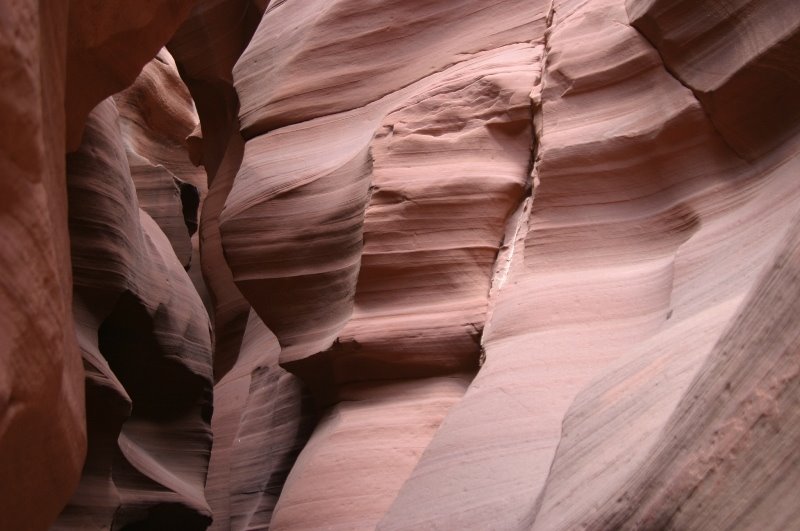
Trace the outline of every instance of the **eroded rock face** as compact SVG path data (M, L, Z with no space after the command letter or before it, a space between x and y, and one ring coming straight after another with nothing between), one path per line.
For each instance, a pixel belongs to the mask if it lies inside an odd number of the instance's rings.
M436 1L410 12L388 1L377 7L336 2L325 10L290 2L272 5L234 72L246 145L243 164L221 216L222 242L236 283L281 343L281 363L311 384L319 402L337 404L357 382L385 391L388 379L412 378L421 385L434 375L474 371L481 344L487 362L447 416L429 441L406 481L382 483L368 503L356 486L338 484L336 474L372 479L370 464L349 455L391 423L363 396L363 439L346 446L348 425L321 423L291 474L272 521L281 528L335 525L357 528L509 528L571 529L587 523L591 510L636 475L694 377L739 311L760 270L768 265L795 210L798 188L790 179L796 163L791 109L777 121L751 107L725 107L754 88L749 56L777 67L764 81L773 93L790 90L796 66L780 38L726 50L727 59L711 89L692 85L676 59L648 32L649 22L676 32L700 5L599 0L513 5L514 20L493 16L492 31L462 42L460 29L484 25L483 13L461 8L444 23L436 18L450 7ZM728 14L705 14L691 31L713 31L723 41L742 32L726 27ZM618 446L605 410L634 417L624 446ZM769 34L769 17L756 16L741 25L754 34ZM699 55L721 47L706 40L696 47L685 30L685 48ZM743 113L775 128L764 133L736 117ZM633 389L611 385L646 370ZM327 483L337 497L315 493L318 483ZM360 509L346 515L338 508L351 499ZM781 35L793 35L792 17L785 18ZM636 394L661 380L659 393ZM528 175L536 190L525 200ZM596 459L597 455L617 455L625 461ZM480 192L471 204L471 178ZM380 53L391 41L395 54Z
M0 130L0 145L5 171L2 181L2 274L4 289L0 319L3 340L0 355L0 475L4 478L0 492L0 527L7 529L47 529L77 486L86 451L86 409L84 403L84 376L74 320L66 177L64 155L78 146L83 123L89 111L105 97L129 83L163 43L158 35L172 32L186 12L177 2L151 2L169 13L141 9L141 2L129 10L138 12L132 16L115 2L98 3L74 1L50 2L14 1L0 7L3 21L0 39L3 83L0 98L4 118ZM142 30L144 18L150 33L134 46L122 36Z
M162 49L157 56L146 65L132 86L113 97L120 111L120 126L123 132L130 166L140 206L153 218L168 237L176 254L187 270L195 257L195 270L199 271L199 239L189 239L196 233L202 204L207 193L206 173L195 165L189 158L189 142L200 123L188 90L180 78L174 60L166 49ZM192 276L200 292L206 290L199 276Z
M203 495L211 441L209 426L211 414L211 347L210 324L201 300L164 233L147 213L140 209L114 102L107 99L90 115L81 148L68 158L68 192L70 200L70 227L78 334L87 373L87 410L90 414L89 453L81 485L56 527L81 529L95 524L108 527L181 525L187 529L205 529L212 515Z
M215 410L212 425L214 444L207 485L207 495L214 512L213 529L253 530L268 528L283 485L297 455L307 440L315 421L316 411L311 397L299 379L278 366L279 346L277 340L255 313L251 311L237 362L215 386Z
M429 0L150 0L127 6L72 0L56 4L21 1L0 10L11 23L0 28L2 74L0 148L9 174L0 182L3 217L0 383L0 476L20 479L0 485L0 529L537 529L792 529L797 522L798 440L798 235L800 144L798 11L789 0L719 2L679 0Z
M666 68L695 93L714 126L726 142L739 154L750 160L759 157L796 135L800 121L800 102L797 95L800 90L800 81L795 74L800 68L800 14L795 3L790 0L711 2L649 0L645 2L627 1L627 8L632 24L658 49Z
M132 84L145 64L152 59L185 19L197 0L148 0L134 3L112 2L97 2L90 0L69 0L69 17L65 91L66 129L66 139L68 151L74 151L80 143L84 122L87 116L100 101ZM134 47L130 39L134 35L136 39Z
M66 49L66 4L53 2L48 9L40 9L40 2L22 1L0 7L0 74L2 81L0 92L0 158L4 170L0 183L0 233L3 239L0 248L0 396L0 510L0 529L44 529L53 521L76 486L86 451L86 433L83 400L83 376L71 310L71 280L64 160L63 76L66 60L63 54L51 51Z

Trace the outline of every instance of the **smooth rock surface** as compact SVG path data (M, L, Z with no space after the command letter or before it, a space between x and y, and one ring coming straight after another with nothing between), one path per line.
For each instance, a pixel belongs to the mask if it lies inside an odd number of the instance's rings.
M196 233L203 202L207 193L206 175L204 170L195 166L189 158L189 142L199 125L199 120L188 90L180 78L173 57L163 48L156 57L147 64L132 86L113 97L120 111L120 125L125 141L131 172L136 188L140 206L153 218L168 237L177 256L188 271L194 259L195 269L199 273L199 239L191 237ZM193 275L192 279L200 293L205 296L206 288L199 275Z
M67 44L67 57L64 104L66 115L66 141L68 151L74 151L80 144L85 119L95 106L103 100L132 84L146 63L152 59L186 18L191 9L198 0L144 0L136 3L114 2L97 2L93 0L69 0ZM130 39L131 35L136 37L135 46Z
M800 119L800 80L796 75L800 68L800 11L792 0L740 0L722 3L705 0L701 1L629 0L626 4L632 23L658 50L667 69L695 93L718 132L736 152L750 160L762 155L798 133Z
M255 313L251 312L237 364L215 385L215 409L212 425L215 439L207 487L210 505L214 508L214 528L237 530L262 529L269 526L273 510L286 478L297 455L307 440L314 423L316 413L308 393L298 379L278 366L279 347L276 338L263 324Z
M538 144L534 176L536 187L529 215L522 213L507 273L501 272L483 340L487 360L464 397L451 411L381 525L382 529L443 528L574 529L586 525L600 500L612 500L614 483L635 472L639 452L658 441L659 431L694 374L726 327L761 268L768 264L785 226L797 208L798 187L790 180L797 164L794 144L752 166L743 163L716 133L693 94L670 75L649 43L630 27L621 1L555 2L548 40L544 84L533 96L542 103L536 116ZM619 373L605 370L625 359L624 374L632 374L627 395ZM589 528L637 528L636 520L615 520L616 524ZM575 396L594 380L591 405Z
M114 101L108 98L88 117L82 148L68 157L68 192L70 200L70 228L78 328L87 374L87 410L90 414L89 453L81 485L56 527L78 529L96 525L105 527L181 525L185 529L205 529L211 517L203 492L211 442L209 424L211 412L211 344L209 320L201 301L165 235L154 221L139 207Z

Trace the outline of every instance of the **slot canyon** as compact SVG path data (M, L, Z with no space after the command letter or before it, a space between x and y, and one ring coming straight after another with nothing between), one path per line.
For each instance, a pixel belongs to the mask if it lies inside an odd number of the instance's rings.
M0 0L0 290L0 531L78 530L251 531L347 530L538 531L690 530L800 531L800 4L791 0Z

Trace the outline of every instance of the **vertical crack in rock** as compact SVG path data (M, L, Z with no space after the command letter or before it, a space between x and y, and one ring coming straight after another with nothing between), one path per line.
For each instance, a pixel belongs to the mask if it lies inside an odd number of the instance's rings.
M551 0L545 19L546 25L543 36L542 52L539 59L540 73L532 87L529 98L531 103L529 108L531 133L530 158L526 173L525 192L507 220L503 240L496 259L489 291L485 324L480 337L480 354L479 365L483 366L486 360L484 341L490 331L492 314L497 298L507 281L513 265L518 244L524 245L524 240L528 230L528 223L539 182L538 176L539 148L542 135L542 96L547 68L547 58L549 51L549 35L554 13L554 0ZM520 262L524 260L524 255L517 257Z

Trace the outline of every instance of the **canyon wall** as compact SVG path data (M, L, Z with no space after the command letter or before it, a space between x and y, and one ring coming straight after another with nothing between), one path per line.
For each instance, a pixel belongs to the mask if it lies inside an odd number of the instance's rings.
M429 0L149 0L135 4L20 0L0 7L3 76L0 148L10 174L0 181L3 214L0 411L0 529L212 529L217 530L408 529L800 529L796 487L800 474L800 327L796 318L800 291L800 13L790 0Z

